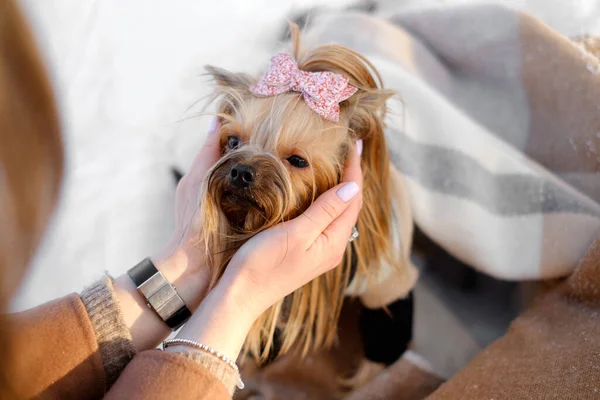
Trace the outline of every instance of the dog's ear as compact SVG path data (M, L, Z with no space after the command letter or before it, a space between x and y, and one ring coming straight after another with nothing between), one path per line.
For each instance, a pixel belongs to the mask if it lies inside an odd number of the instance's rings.
M252 78L248 75L243 73L234 73L218 67L207 65L205 68L207 72L212 78L218 87L224 89L229 89L241 92L248 92L250 86L254 83Z
M386 143L384 132L384 118L386 110L385 102L396 93L389 90L376 89L368 91L358 91L355 98L351 98L349 127L355 137L363 140L363 150L361 158L361 165L363 173L363 208L359 214L358 225L360 236L356 244L359 261L358 270L364 272L374 262L387 259L391 262L394 255L390 254L392 213L390 166L389 153Z
M225 114L232 115L243 102L244 97L250 93L249 88L255 83L249 75L241 73L235 73L219 68L211 66L204 66L208 74L212 77L217 89L214 95L214 99L222 95L218 110L219 114Z
M353 96L348 101L351 109L349 125L350 130L354 133L356 139L360 139L367 140L369 135L379 133L383 134L383 121L386 111L386 101L396 94L393 90L376 89L368 91L360 91ZM382 125L380 130L377 125Z

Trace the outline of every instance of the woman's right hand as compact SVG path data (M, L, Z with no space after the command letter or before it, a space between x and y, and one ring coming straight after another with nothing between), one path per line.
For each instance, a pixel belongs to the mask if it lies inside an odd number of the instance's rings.
M343 256L362 204L362 172L360 168L360 154L363 142L359 142L349 159L344 171L342 183L321 195L301 216L259 233L242 246L231 260L218 284L211 291L178 336L197 341L214 348L231 358L236 359L251 325L269 307L301 286L338 265Z

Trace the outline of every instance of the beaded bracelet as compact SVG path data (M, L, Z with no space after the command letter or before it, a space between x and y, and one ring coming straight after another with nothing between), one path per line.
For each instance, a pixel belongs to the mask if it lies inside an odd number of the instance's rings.
M224 355L210 347L195 341L187 339L179 338L175 338L171 339L168 339L163 342L163 351L170 346L177 345L189 346L203 351L212 355L218 358L223 361L227 364L237 373L238 377L237 387L240 389L244 389L244 385L242 381L238 366L230 359Z

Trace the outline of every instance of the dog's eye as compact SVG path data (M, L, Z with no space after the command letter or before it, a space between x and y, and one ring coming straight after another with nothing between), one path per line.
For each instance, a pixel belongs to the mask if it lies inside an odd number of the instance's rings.
M294 155L295 156L292 156L287 159L290 164L296 168L305 168L309 165L307 161L302 158L298 156Z
M227 142L227 150L232 150L237 148L240 144L240 138L236 136L229 136Z

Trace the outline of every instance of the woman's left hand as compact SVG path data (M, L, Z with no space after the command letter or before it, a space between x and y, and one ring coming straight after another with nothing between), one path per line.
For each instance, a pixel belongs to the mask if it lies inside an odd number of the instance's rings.
M177 187L175 205L175 230L169 242L161 252L150 258L168 281L175 285L179 293L190 309L195 309L207 288L209 276L205 261L205 252L200 243L201 228L199 218L199 199L201 186L209 170L222 156L219 145L219 126L217 117L212 117L206 141L203 147L195 158L190 170L180 181Z
M196 310L208 287L210 276L205 260L205 253L199 241L201 230L198 219L200 188L209 170L221 156L218 139L218 124L216 116L212 121L205 144L195 159L191 169L180 181L176 193L175 216L175 230L169 242L161 251L151 258L157 268L176 289L190 310ZM130 329L135 348L140 351L154 347L170 333L169 328L154 312L147 307L145 301L126 273L114 280L114 289L122 310L125 323Z

